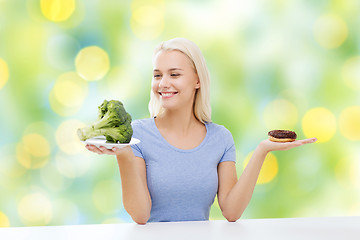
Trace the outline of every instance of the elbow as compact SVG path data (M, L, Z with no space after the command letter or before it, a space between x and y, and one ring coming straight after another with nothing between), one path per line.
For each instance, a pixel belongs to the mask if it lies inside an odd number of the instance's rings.
M132 220L138 224L143 225L147 223L150 217L150 213L151 207L149 208L140 208L136 206L132 206L125 203L124 202L124 207L127 213L131 216Z
M233 212L223 212L223 215L228 222L235 222L240 218L242 214L237 214Z
M144 213L140 213L138 214L130 214L130 215L135 223L136 223L140 225L145 225L148 221L150 217L150 214Z
M241 216L238 217L234 216L224 216L228 222L236 222Z
M140 225L145 225L147 223L148 219L149 218L133 218L134 222L135 222Z

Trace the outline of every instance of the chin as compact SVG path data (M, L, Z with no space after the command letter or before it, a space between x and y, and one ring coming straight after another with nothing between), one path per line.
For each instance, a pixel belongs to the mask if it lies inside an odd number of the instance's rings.
M160 101L161 107L166 110L173 110L177 108L177 105L174 103L164 102Z
M171 104L161 104L161 107L166 110L170 110L175 109L175 107L170 105Z

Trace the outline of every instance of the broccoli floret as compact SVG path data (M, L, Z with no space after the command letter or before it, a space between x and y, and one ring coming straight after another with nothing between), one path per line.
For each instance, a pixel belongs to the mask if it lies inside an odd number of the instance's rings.
M106 100L104 100L104 102L99 106L98 107L98 119L96 120L101 120L99 119L103 118L104 115L107 111L107 104L110 103Z
M133 132L131 125L132 118L130 114L126 112L124 106L120 101L114 100L109 101L105 100L98 108L98 120L90 126L76 130L80 139L83 141L90 138L98 136L105 136L107 141L113 143L129 143L131 139Z

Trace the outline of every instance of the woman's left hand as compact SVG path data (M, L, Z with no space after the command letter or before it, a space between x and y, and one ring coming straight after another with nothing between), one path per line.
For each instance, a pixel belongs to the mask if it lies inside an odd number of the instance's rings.
M308 138L310 139L296 140L292 142L275 142L268 140L270 139L265 140L260 143L260 147L265 151L267 152L283 150L287 150L306 144L313 143L317 141L317 138Z

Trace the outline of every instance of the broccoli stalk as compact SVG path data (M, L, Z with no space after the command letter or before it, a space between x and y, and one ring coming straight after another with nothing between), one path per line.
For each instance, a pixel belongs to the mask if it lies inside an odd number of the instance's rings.
M90 138L98 136L105 136L107 141L114 143L118 142L123 143L129 143L131 139L133 132L131 125L131 115L125 111L123 104L119 101L114 100L108 101L104 100L104 101L99 107L98 115L98 120L94 123L84 128L78 129L77 133L80 139L83 141Z

